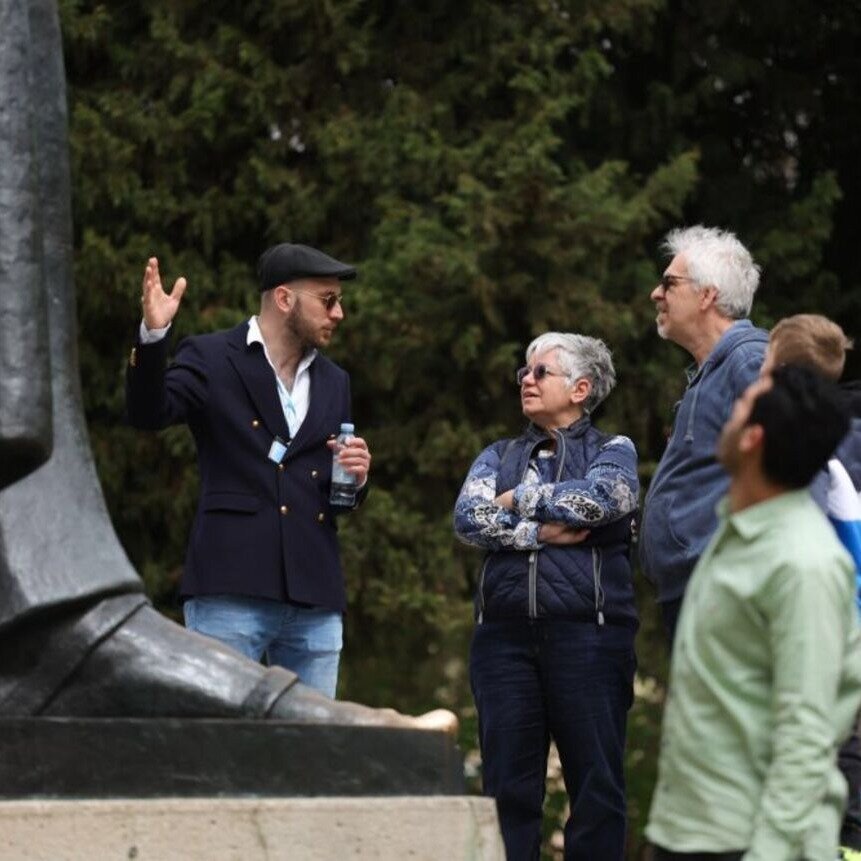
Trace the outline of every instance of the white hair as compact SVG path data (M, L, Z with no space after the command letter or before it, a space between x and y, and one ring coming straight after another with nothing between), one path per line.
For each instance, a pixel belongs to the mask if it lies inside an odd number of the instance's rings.
M556 350L558 362L567 379L569 386L573 386L581 378L589 379L591 390L583 405L586 413L591 413L609 394L615 385L616 377L611 354L605 343L599 339L572 333L548 332L537 337L531 342L526 351L526 360L528 364L534 355Z
M696 289L700 290L710 286L717 290L716 307L723 315L732 319L742 319L750 313L754 295L759 285L760 268L753 260L751 254L733 233L716 228L708 228L698 224L697 226L672 230L667 234L663 247L670 257L683 254L690 278L696 283Z

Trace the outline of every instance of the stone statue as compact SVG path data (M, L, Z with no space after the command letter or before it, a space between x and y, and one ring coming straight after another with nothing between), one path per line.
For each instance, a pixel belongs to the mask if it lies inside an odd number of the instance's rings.
M295 722L455 730L456 718L446 711L416 718L327 698L305 686L288 670L263 667L160 616L145 599L142 583L113 532L94 467L85 426L78 379L65 83L58 14L53 0L0 0L0 718L46 717L223 718L279 718Z

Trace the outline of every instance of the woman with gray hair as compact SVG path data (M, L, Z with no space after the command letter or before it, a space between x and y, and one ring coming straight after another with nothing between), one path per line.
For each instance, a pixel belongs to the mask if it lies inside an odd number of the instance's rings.
M623 755L627 712L632 701L637 621L629 556L631 528L638 497L637 454L629 437L605 435L592 426L590 415L616 384L610 352L601 340L581 335L550 332L535 339L526 351L526 365L517 372L522 409L530 424L521 436L496 442L484 450L472 464L455 506L454 527L459 539L486 550L476 597L476 625L470 653L470 678L478 712L485 795L495 797L508 859L538 859L549 740L557 744L572 811L565 826L565 859L623 859L626 825Z

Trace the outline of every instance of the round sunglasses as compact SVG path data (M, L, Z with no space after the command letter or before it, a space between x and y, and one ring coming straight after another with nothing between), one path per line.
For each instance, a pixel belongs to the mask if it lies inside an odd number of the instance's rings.
M535 381L539 382L548 376L554 376L565 377L567 374L552 370L545 363L539 363L532 367L526 366L519 368L516 372L516 379L517 385L522 385L523 381L527 375L531 373Z

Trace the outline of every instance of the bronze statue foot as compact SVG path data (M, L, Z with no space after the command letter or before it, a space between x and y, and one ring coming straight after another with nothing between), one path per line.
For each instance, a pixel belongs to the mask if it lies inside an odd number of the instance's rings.
M391 709L376 709L350 702L333 700L300 683L296 675L280 667L265 668L216 641L187 630L156 612L139 593L109 598L65 616L49 620L41 619L38 626L15 632L0 656L0 716L102 717L267 718L306 723L410 728L457 733L457 718L450 712L440 709L417 718L403 715Z

